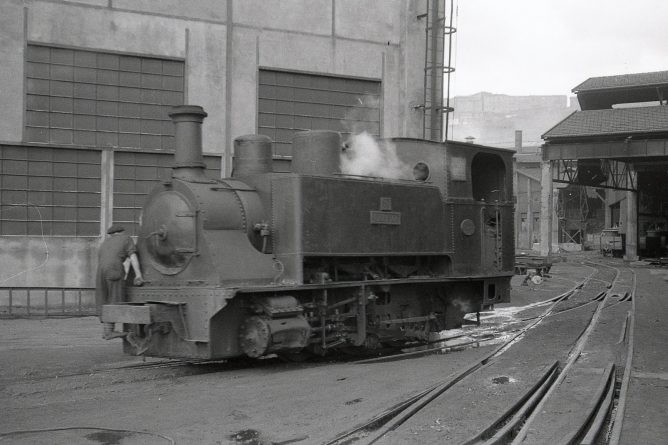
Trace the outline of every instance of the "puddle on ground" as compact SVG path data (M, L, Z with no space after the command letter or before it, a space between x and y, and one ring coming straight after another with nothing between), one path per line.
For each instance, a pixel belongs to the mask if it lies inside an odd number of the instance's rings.
M499 376L491 379L492 383L495 384L502 384L515 383L517 380L511 377L505 376Z
M497 384L505 384L509 383L510 380L509 377L505 376L499 376L501 377L496 377L492 378L492 383Z
M259 431L252 429L246 429L237 432L230 435L229 438L239 445L269 445L271 442L266 441L261 437L261 433Z
M102 428L86 427L72 427L70 428L61 428L41 430L23 431L7 434L0 435L0 442L5 443L18 445L47 444L76 444L107 445L161 445L167 443L175 443L171 438L157 434L148 432L123 430L115 430Z
M117 431L100 431L88 434L84 437L89 440L98 442L103 445L116 445L121 444L121 441L126 437L127 437L133 434L129 432Z

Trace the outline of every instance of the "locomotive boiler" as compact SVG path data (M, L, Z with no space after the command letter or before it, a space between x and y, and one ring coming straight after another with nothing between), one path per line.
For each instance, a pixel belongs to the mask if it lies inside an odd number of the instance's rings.
M201 126L206 113L198 106L179 106L170 113L176 127L176 148L172 179L159 184L148 197L142 212L137 247L145 281L142 287L128 287L127 303L102 306L102 322L122 323L126 353L179 358L219 359L240 356L261 357L272 353L289 355L304 350L320 354L338 348L376 348L381 345L428 341L444 330L461 326L464 315L509 299L514 253L512 182L512 151L450 141L442 143L406 138L391 139L399 159L416 173L412 179L390 179L341 173L340 160L344 147L339 133L328 131L305 131L295 136L290 173L272 171L272 142L267 136L251 135L236 138L232 177L212 180L205 176L201 145Z

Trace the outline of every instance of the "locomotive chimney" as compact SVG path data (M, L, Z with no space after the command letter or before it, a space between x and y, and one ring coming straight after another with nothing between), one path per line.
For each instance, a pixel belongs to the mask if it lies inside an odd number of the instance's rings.
M522 147L523 143L522 138L523 140L523 134L522 130L515 130L515 149L517 153L523 152L522 151Z
M172 111L168 113L172 120L175 126L175 150L173 172L173 177L185 179L185 178L204 175L205 163L203 162L202 145L202 123L207 114L201 106L191 105L180 105L172 108Z

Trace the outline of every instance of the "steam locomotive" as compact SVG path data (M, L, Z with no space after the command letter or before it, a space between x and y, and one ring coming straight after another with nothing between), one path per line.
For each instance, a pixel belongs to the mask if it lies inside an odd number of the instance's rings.
M305 130L294 138L291 172L272 172L272 142L267 136L251 135L236 138L232 177L214 180L205 177L201 146L201 126L206 114L199 106L183 105L170 112L176 128L176 151L172 178L156 187L148 197L141 216L137 247L145 281L143 286L128 286L127 302L102 306L102 322L123 323L125 353L177 358L218 359L240 356L261 357L270 354L289 355L303 350L321 354L339 348L376 348L382 345L429 341L446 329L461 327L464 315L494 304L509 301L514 251L512 184L512 151L449 141L445 143L403 138L389 140L401 162L413 167L414 178L391 179L342 173L339 166L346 149L338 132Z

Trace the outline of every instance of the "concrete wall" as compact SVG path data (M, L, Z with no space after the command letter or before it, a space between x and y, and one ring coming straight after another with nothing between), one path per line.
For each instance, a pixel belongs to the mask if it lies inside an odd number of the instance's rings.
M382 136L421 137L421 111L412 108L423 101L424 19L417 18L426 8L426 0L256 0L180 2L176 0L145 0L33 1L7 0L0 5L0 46L4 68L0 74L0 99L5 106L0 112L0 141L21 142L23 128L23 52L27 42L39 43L77 48L179 58L187 60L186 95L187 102L203 106L209 115L204 127L205 151L221 154L236 136L257 131L257 71L262 67L383 80Z
M231 138L227 141L228 145L235 136L255 132L257 127L257 103L248 99L257 97L257 76L259 67L382 80L383 98L381 124L383 136L421 137L422 131L422 113L411 108L410 104L421 103L423 99L424 25L417 17L426 7L426 1L327 0L309 1L289 0L250 0L234 2L232 9L233 23L232 61L230 85L231 95L229 112Z
M100 242L98 238L66 237L6 237L0 237L0 287L24 286L39 287L95 287L95 273L97 265L97 247Z
M426 0L198 0L185 2L177 0L4 0L0 4L0 55L3 61L0 82L0 141L21 144L24 124L24 53L27 42L48 45L182 59L186 61L186 103L202 105L209 114L203 128L204 151L224 154L222 172L229 173L233 137L257 132L257 75L260 67L322 74L359 77L383 81L381 127L383 136L422 137L422 111L414 107L423 101L425 19L417 17L426 11ZM94 285L95 254L99 239L6 237L0 233L0 286L45 286L88 287Z

